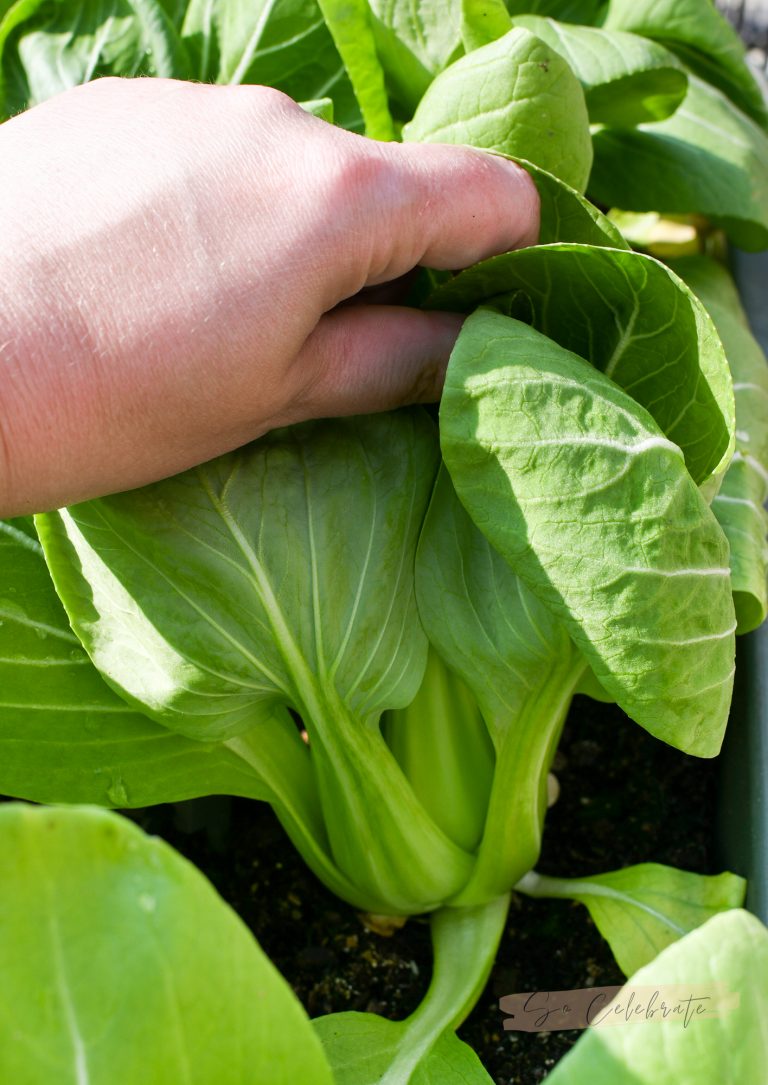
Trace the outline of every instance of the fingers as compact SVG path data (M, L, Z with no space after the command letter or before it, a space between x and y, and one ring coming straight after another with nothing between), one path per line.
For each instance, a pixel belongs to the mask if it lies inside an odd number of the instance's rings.
M464 318L454 314L421 312L417 310L379 305L360 305L340 309L323 317L304 345L292 368L291 379L299 387L278 424L286 424L303 419L361 414L392 409L406 404L432 402L439 398L449 357Z
M369 284L387 281L405 273L416 264L451 270L467 267L481 259L537 242L539 226L539 196L530 176L513 162L472 148L434 144L390 144L378 145L392 169L392 176L383 175L370 220L372 228L380 230L368 279Z

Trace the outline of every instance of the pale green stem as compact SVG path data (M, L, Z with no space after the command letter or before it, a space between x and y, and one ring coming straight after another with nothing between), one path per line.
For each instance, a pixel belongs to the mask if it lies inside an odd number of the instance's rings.
M530 897L539 899L548 898L574 899L574 891L585 890L589 892L593 892L593 887L590 883L580 882L573 879L566 879L556 878L540 874L534 870L529 870L517 883L514 887L516 892L520 892Z
M252 769L256 778L267 785L270 792L269 801L295 847L318 878L335 894L364 910L378 910L376 900L365 895L341 873L331 857L309 750L298 734L287 712L284 716L277 714L266 726L259 725L243 735L227 740L226 745Z
M454 843L429 816L378 729L353 715L328 682L325 689L301 691L312 696L300 706L309 731L313 765L332 857L341 872L355 884L358 893L378 900L377 912L392 915L418 914L439 907L469 878L474 857Z
M588 906L589 898L602 898L607 899L623 907L640 911L674 931L680 937L687 933L688 929L645 901L613 887L595 881L564 878L557 878L541 875L531 869L515 886L515 890L533 898L550 898L574 900Z
M434 964L432 979L424 1000L406 1020L404 1032L395 1057L377 1085L407 1085L418 1066L445 1032L454 1031L472 1010L484 988L493 965L505 924L510 897L506 894L482 905L465 908L443 908L432 915L432 933Z
M471 879L450 903L454 905L472 905L507 891L535 864L539 856L546 803L546 779L576 686L586 667L583 657L579 656L556 670L529 701L520 717L508 723L499 749L484 833Z

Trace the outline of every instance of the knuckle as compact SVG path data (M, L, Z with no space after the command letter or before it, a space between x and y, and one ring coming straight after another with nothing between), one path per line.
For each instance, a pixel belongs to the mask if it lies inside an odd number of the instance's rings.
M226 98L226 107L255 133L266 125L272 128L283 125L290 116L301 110L292 99L280 91L273 88L259 85L241 85L236 86L212 88L218 91L223 91Z
M382 202L392 181L392 167L387 157L379 152L378 145L360 141L348 144L343 154L338 157L335 173L336 196L347 206L358 207L366 211Z
M332 209L337 222L343 224L348 245L356 239L360 267L367 282L380 281L401 273L411 267L410 252L415 239L399 227L412 216L409 212L417 195L397 155L393 155L386 146L356 137L360 144L343 147L331 172L328 206ZM404 249L408 251L407 256L397 255Z
M119 77L112 75L100 76L82 85L88 88L90 93L102 93L112 91L118 88L126 85L127 81Z

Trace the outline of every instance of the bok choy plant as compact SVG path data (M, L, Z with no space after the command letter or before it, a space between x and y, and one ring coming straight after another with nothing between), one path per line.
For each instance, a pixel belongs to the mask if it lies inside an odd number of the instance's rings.
M721 937L734 940L734 974L742 978L751 944L765 966L764 931L739 912L745 885L736 875L700 876L649 863L578 880L544 877L535 871L543 832L547 778L572 696L579 690L612 701L655 737L690 754L712 758L720 748L732 695L735 636L765 619L768 372L725 269L704 253L665 264L624 239L616 210L689 216L747 249L768 246L768 118L735 36L705 0L665 3L474 2L234 3L27 4L0 8L0 93L5 116L98 73L267 82L305 101L312 111L378 138L462 143L511 157L530 171L542 203L540 244L487 260L452 277L425 269L414 293L426 307L467 313L448 371L438 422L422 408L293 426L165 482L0 526L0 791L35 801L126 808L222 792L269 802L309 866L336 894L364 911L397 917L433 912L434 976L423 1004L402 1023L363 1014L334 1014L315 1023L335 1080L344 1085L490 1081L474 1054L452 1034L484 988L503 929L511 890L585 903L626 974L672 975ZM646 1057L632 1041L587 1038L568 1059L569 1080L666 1081L658 1067L631 1078ZM707 1085L727 1057L737 1058L750 1085L766 1041L733 1054L755 1018L733 1017L686 1080Z

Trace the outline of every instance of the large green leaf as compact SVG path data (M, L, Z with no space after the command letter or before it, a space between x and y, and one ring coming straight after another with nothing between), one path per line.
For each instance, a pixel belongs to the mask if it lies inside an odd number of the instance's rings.
M768 120L768 115L760 88L745 61L745 48L738 34L709 0L610 0L603 24L606 29L629 31L659 41L675 53L702 78L722 90L742 110L764 126Z
M626 1008L632 988L643 988L635 1002L648 1003L649 994L658 989L655 1018L648 1021L617 1022L617 1027L590 1028L548 1077L548 1085L763 1085L768 1057L768 1032L764 1026L768 1006L768 931L755 917L736 909L715 917L662 952L652 963L638 971L612 1005ZM713 998L713 984L731 993L731 1007L707 1018L694 1015L686 1028L680 1012L661 1020L660 1003L665 999L673 1005L686 998ZM663 989L669 985L676 987L674 998ZM708 1003L691 1003L694 1008Z
M461 49L461 0L370 0L373 28L379 56L394 95L409 117L435 75L443 69Z
M48 572L31 518L0 523L0 793L39 802L89 803L117 807L137 807L220 793L270 801L305 861L333 891L365 908L378 903L356 891L330 858L308 749L284 709L261 720L247 734L220 742L196 741L170 731L130 708L106 684L74 636Z
M73 626L98 668L124 696L173 729L206 740L249 731L261 710L286 702L311 720L321 690L332 689L361 719L375 719L384 708L406 706L416 693L425 665L426 641L416 618L412 561L436 466L435 434L427 415L418 410L311 424L276 431L257 442L161 483L37 518L52 575Z
M329 97L333 99L335 122L344 128L361 129L362 121L350 80L316 0L217 0L213 8L213 24L207 33L216 35L215 43L207 52L219 58L219 66L215 76L217 82L230 84L251 83L268 85L283 91L296 100L309 100ZM206 34L201 28L211 5L197 3L195 22L189 19L185 25L185 35Z
M602 874L583 878L552 878L531 872L515 887L530 896L574 899L585 905L598 929L608 942L621 969L628 976L652 961L661 951L720 912L743 905L746 887L745 880L729 872L714 876L701 875L654 863L645 863Z
M465 144L528 159L583 193L592 163L592 149L583 90L568 64L550 47L521 27L459 59L436 78L421 101L412 120L402 131L405 140Z
M718 751L728 714L733 676L735 618L731 596L727 540L687 471L680 449L665 437L651 416L604 374L523 323L482 310L466 320L450 362L441 407L441 434L444 457L460 498L477 525L535 594L560 618L605 688L631 716L659 738L692 753L710 757Z
M688 79L679 61L664 47L637 35L589 27L575 26L536 16L519 16L514 21L515 25L525 27L556 50L570 66L583 86L591 123L629 127L641 123L665 119L677 109L686 95Z
M243 751L220 744L193 741L165 729L129 707L105 683L73 633L63 607L56 594L31 521L0 521L0 760L0 793L42 802L85 802L118 807L150 805L221 792L268 799L275 797L252 753L244 761ZM307 753L290 721L264 720L261 738L268 747L263 754L280 759L282 773L290 764L303 780Z
M11 804L0 809L0 883L4 889L0 921L0 968L4 996L0 1014L0 1080L27 1085L165 1085L172 1081L196 1085L293 1085L298 1081L332 1085L333 1079L321 1047L298 1001L240 920L195 869L162 841L145 836L136 826L115 815L91 808L47 809Z
M657 211L663 213L700 213L721 224L735 243L750 252L768 246L768 135L719 91L691 75L686 99L674 115L667 120L629 130L603 129L594 134L594 164L589 183L590 197L600 203L630 211Z
M736 406L736 454L712 503L712 507L729 541L733 591L740 633L748 632L762 623L768 610L766 579L768 568L766 541L768 522L764 506L768 493L768 367L763 351L751 332L734 283L726 269L705 256L691 256L675 260L672 266L703 302L713 319L725 349L733 377Z
M162 6L155 0L85 0L75 5L62 0L18 0L5 14L0 23L0 116L9 116L65 90L104 75L132 76L143 75L185 78L190 74L188 58L177 33Z
M422 623L441 656L469 688L482 711L496 754L491 792L480 808L485 815L482 837L471 879L459 896L460 903L473 903L508 891L538 860L545 811L547 775L577 680L585 666L561 622L530 592L478 529L460 503L444 468L438 478L417 551L417 596ZM432 756L424 770L440 798L445 792ZM454 694L451 718L458 711L459 697ZM468 709L465 727L473 718ZM463 770L471 771L465 759Z
M689 471L698 483L722 471L732 454L735 419L732 385L727 361L710 316L692 292L664 265L643 254L565 244L531 248L493 258L470 268L437 290L428 301L429 307L466 311L499 295L515 295L510 314L521 317L566 349L588 359L648 410L666 435L683 449Z
M438 439L426 413L417 409L376 416L312 423L275 432L253 444L165 482L38 518L38 523L54 581L74 627L97 666L127 700L173 730L208 742L249 736L280 708L295 708L306 722L331 855L371 910L403 914L432 908L464 884L472 859L437 827L419 802L377 727L383 709L403 707L414 698L424 671L427 643L416 612L413 565L416 543L436 469Z
M242 743L209 744L186 739L123 707L115 707L114 714L63 712L53 706L47 713L35 712L27 716L0 708L0 793L39 802L75 802L122 808L146 806L215 794L229 794L274 802L273 790L262 772L263 749L268 748L272 759L281 756L305 778L306 773L297 754L290 726L266 723L251 740L253 750L249 758ZM123 703L109 691L118 706Z

